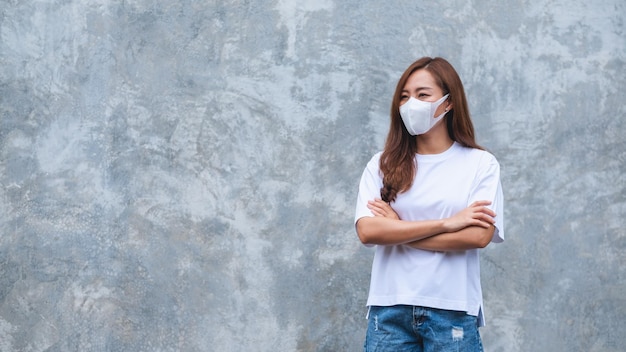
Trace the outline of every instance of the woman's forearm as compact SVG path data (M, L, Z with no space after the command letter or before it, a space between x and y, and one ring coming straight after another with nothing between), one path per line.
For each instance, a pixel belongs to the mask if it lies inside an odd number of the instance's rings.
M409 221L405 221L378 216L374 217L363 217L358 220L356 226L357 233L362 243L366 244L389 245L405 244L425 239L431 236L439 234L445 231L444 220Z
M479 248L485 248L490 242L495 232L495 228L493 225L488 228L475 226L471 226L455 232L446 232L411 242L406 244L414 248L433 251L455 251Z

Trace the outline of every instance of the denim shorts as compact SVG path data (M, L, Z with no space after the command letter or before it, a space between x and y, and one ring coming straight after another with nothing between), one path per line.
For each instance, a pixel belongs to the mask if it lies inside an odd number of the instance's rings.
M398 305L389 307L375 306L370 307L368 326L364 348L364 352L403 352L407 351L416 352L455 351L482 352L483 348L478 329L477 317L469 315L465 312L438 309L415 306Z

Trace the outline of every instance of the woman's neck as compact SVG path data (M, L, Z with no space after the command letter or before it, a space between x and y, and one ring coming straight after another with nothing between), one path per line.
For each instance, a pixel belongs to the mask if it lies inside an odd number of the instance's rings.
M448 133L445 121L443 121L425 134L416 136L417 142L417 150L418 154L426 155L429 154L439 154L447 150L452 146L453 142Z

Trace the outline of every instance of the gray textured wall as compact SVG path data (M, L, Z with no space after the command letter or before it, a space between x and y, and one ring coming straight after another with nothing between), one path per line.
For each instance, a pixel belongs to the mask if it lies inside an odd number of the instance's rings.
M56 1L2 0L0 12L0 351L360 351L365 330L365 305L373 252L358 243L352 224L357 182L369 157L384 145L391 94L401 71L420 55L444 56L454 64L464 81L480 141L500 159L506 202L507 242L485 249L482 259L487 324L482 331L486 351L626 351L626 221L626 124L626 33L624 0L452 1L443 4L402 1L266 1L72 0Z

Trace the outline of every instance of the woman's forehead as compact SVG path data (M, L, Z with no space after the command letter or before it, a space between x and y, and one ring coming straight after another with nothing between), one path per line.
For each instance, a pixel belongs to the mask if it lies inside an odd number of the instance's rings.
M428 89L434 89L439 88L434 78L431 73L424 69L420 69L412 73L408 78L405 84L404 88L405 90Z

